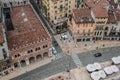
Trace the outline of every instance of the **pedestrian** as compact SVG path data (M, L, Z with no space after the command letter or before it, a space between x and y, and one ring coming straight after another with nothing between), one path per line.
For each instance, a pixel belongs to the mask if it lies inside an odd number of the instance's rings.
M106 44L103 44L103 48L105 45Z
M87 44L84 45L87 46Z
M69 43L71 41L69 38Z
M98 47L96 47L96 50L98 50Z

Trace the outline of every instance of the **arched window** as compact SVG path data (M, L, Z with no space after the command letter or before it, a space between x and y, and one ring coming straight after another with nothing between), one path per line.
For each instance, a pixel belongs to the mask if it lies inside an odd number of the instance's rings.
M15 55L15 58L17 58L17 55Z
M36 48L35 47L35 51L41 50L40 49L40 47Z
M43 48L49 47L47 45L43 45Z
M18 57L20 57L20 54L18 54Z
M34 50L30 50L31 54L33 51Z

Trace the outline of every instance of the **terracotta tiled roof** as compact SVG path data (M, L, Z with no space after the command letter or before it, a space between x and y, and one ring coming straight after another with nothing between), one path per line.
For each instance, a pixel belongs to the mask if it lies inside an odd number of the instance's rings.
M120 21L120 9L116 9L115 12L115 16L116 14L117 21Z
M109 3L110 4L110 9L116 9L118 5L118 3L115 3L114 0L110 0ZM114 6L112 7L112 6ZM114 8L113 8L114 7Z
M108 23L115 23L116 19L115 21L115 17L113 13L114 12L109 12L108 15Z
M86 8L82 9L74 9L73 12L73 19L74 19L76 23L89 23L93 22L93 19L92 18L90 9Z
M0 43L3 43L4 41L3 30L2 31L3 27L2 23L0 23Z
M106 9L100 8L93 8L93 12L95 17L100 17L101 19L101 17L103 18L106 17L104 18L108 17L108 13Z
M103 7L105 6L109 3L108 2L107 0L85 0L85 2L84 0L85 4L93 10L95 17L108 17L107 10Z
M85 4L89 7L94 8L101 8L107 5L108 3L108 1L106 0L84 0Z
M38 18L34 12L30 5L24 5L26 6L14 7L12 10L12 14L11 12L13 25L14 26L14 30L10 31L8 31L8 44L10 49L14 49L13 48L15 49L16 47L19 48L25 45L29 45L29 44L33 43L33 44L39 41L39 42L43 40L45 40L49 38L50 38L50 37L43 26L41 21Z

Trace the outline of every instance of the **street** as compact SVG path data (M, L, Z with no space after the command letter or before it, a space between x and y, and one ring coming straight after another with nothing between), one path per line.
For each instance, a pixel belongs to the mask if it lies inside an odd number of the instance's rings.
M54 61L48 64L38 68L32 71L26 73L20 76L13 79L11 80L40 80L50 76L58 73L63 71L67 71L68 67L67 66L69 63L69 61L71 62L71 66L70 66L72 69L77 67L75 65L73 61L73 60L68 60L70 59L70 56L66 56L68 57L64 56L66 57L61 58Z
M101 62L110 61L110 60L112 57L120 55L120 51L119 53L120 47L107 48L96 50L85 52L77 54L71 56L69 55L65 55L62 51L62 50L59 45L57 46L56 47L53 41L53 43L53 45L56 49L58 53L57 55L56 53L56 59L50 63L40 67L36 69L29 72L27 72L24 74L10 80L43 80L45 78L58 73L66 71L65 72L70 68L71 69L83 67L87 65L87 64L91 64L95 62ZM39 13L38 14L40 18L41 19L48 30L50 34L51 35L53 40L54 41L56 41L54 37L55 34L52 32L51 27L40 11L41 10L35 12ZM95 57L94 54L98 52L101 52L102 54L102 56L100 57ZM33 8L35 6L34 4ZM70 65L69 67L67 66Z
M41 80L45 78L55 74L58 73L65 71L68 69L67 66L70 60L70 67L71 69L76 68L77 68L77 67L74 62L72 58L69 58L68 54L67 56L63 56L63 57L52 62L48 64L43 66L31 71L24 74L15 78L11 79L12 80ZM100 57L94 57L94 55L92 54L96 53L96 51L92 51L80 54L77 54L83 66L86 66L87 64L91 64L95 62L104 62L110 60L112 57L120 55L120 51L119 53L120 47L115 47L113 48L106 48L98 51L102 51L102 53L105 53Z
M52 40L53 47L55 47L55 48L59 54L57 54L56 59L58 59L62 57L63 56L65 55L63 54L62 50L59 45L56 46L54 42L55 41L56 41L54 37L55 33L52 29L50 24L49 23L43 15L43 13L42 13L40 8L38 4L37 4L32 0L30 0L33 6L39 17L47 29L51 36ZM56 43L57 45L57 42Z

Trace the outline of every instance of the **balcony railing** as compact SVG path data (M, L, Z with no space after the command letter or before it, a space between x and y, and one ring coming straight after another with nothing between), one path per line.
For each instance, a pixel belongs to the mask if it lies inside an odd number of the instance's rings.
M58 20L54 20L54 24L58 24L68 20L68 18L66 17Z

